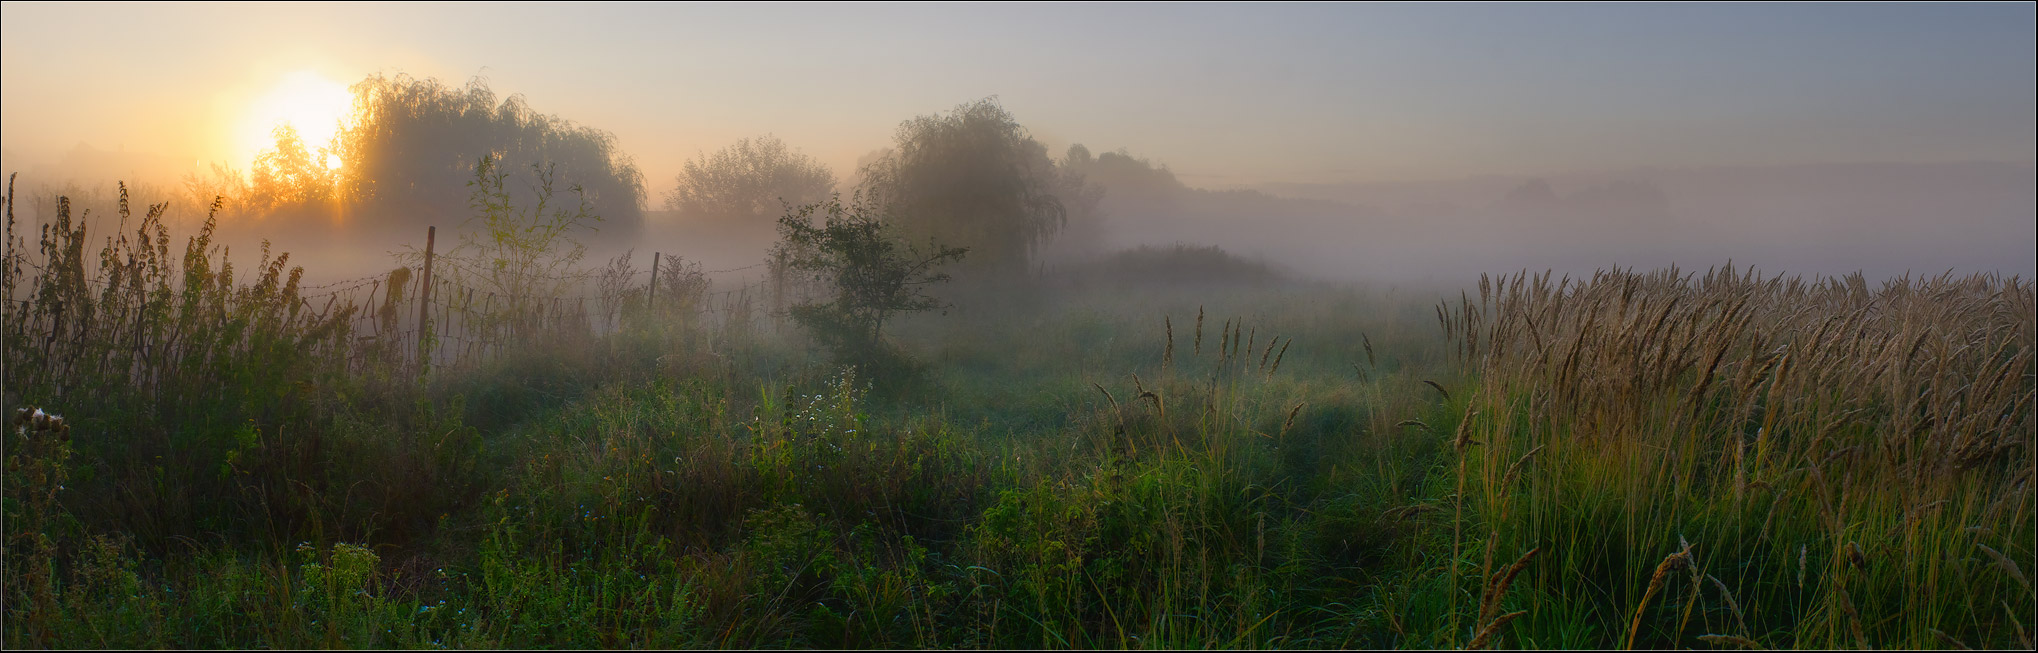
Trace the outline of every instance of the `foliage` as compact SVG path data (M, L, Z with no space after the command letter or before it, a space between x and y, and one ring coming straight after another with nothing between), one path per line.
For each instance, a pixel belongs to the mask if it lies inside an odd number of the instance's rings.
M209 220L187 242L181 257L172 256L162 203L150 206L136 223L122 187L118 225L92 256L84 216L72 216L68 199L60 197L54 221L41 227L35 250L30 250L14 222L14 194L7 196L7 249L0 289L8 299L5 312L6 400L13 405L93 406L90 435L77 440L80 457L100 474L153 487L174 485L231 496L237 479L221 473L251 420L266 423L303 418L310 389L335 380L348 364L352 308L310 311L300 295L301 268L288 267L289 257L264 251L252 275L238 278L226 252L212 242L217 222ZM89 485L78 502L92 519L121 519L146 539L238 522L227 503L157 502L158 492L124 492L103 483Z
M72 454L70 428L62 417L31 408L21 408L8 420L5 433L4 522L5 527L4 598L10 606L27 605L26 619L13 620L8 644L16 646L27 637L41 645L53 635L47 614L57 603L61 582L51 573L57 559L59 541L64 539L63 513L57 499L69 477L69 460Z
M473 175L474 161L491 156L499 166L515 169L543 164L560 182L579 188L592 213L603 215L617 235L634 235L640 227L644 181L631 159L618 149L613 134L534 111L519 94L501 100L478 78L460 89L435 80L377 74L353 85L354 113L336 136L333 151L341 161L341 191L353 202L352 214L371 226L406 227L417 224L450 223L466 212L467 199L456 191ZM503 189L516 194L518 203L535 202L532 190Z
M778 215L783 206L801 206L826 200L834 190L836 179L826 166L808 156L791 151L777 138L767 135L759 138L745 138L715 153L688 160L666 200L666 207L688 218L709 219L766 220Z
M1165 164L1156 164L1143 158L1134 156L1124 149L1098 154L1092 157L1087 148L1074 145L1064 162L1072 171L1107 188L1117 189L1138 197L1157 197L1188 190Z
M1056 161L1052 194L1063 203L1067 219L1057 235L1040 254L1040 259L1080 260L1099 255L1107 241L1105 224L1107 216L1101 206L1106 194L1105 187L1095 182L1088 171L1096 162L1088 149L1079 143L1070 146L1061 159Z
M528 187L534 192L527 203L514 195L508 182L510 175L493 155L482 155L472 172L470 204L471 214L460 231L460 244L439 256L447 276L498 295L507 305L500 318L511 333L527 337L537 324L529 318L541 304L563 294L580 281L578 266L586 247L575 239L576 231L593 230L596 223L603 222L579 185L568 188L569 197L557 197L553 167L532 165L533 179ZM413 261L422 257L417 251L409 254Z
M639 292L633 283L638 271L631 262L634 249L610 259L608 264L596 272L597 309L602 323L607 326L618 325L623 314L637 312L633 309L641 308L645 293Z
M26 239L11 225L4 269L7 410L28 420L5 435L5 644L11 648L711 648L1245 648L2028 647L2033 545L2033 292L2020 278L1796 280L1730 272L1604 272L1582 282L1513 276L1439 306L1409 292L1270 280L1263 285L1071 284L1038 311L989 319L913 319L896 307L866 333L896 338L928 363L922 392L874 394L863 370L807 360L802 341L759 328L745 349L709 337L725 326L651 316L594 340L556 339L420 379L349 363L366 340L304 304L279 256L238 277L206 228L175 258L155 206L100 247L70 210ZM833 285L860 260L931 264L863 208L829 202L791 215L787 253ZM1132 269L1251 271L1213 248L1134 252ZM627 306L641 289L628 260L615 261L606 290ZM887 277L910 308L936 273Z
M330 146L322 146L315 150L310 149L294 129L287 125L280 125L274 132L275 148L263 152L254 160L244 201L251 210L263 211L292 206L319 205L334 198L338 176L335 170L327 166L325 160L330 154Z
M875 204L897 218L899 230L912 239L927 238L964 247L976 253L969 267L988 276L1010 278L1027 273L1035 255L1067 222L1070 208L1057 193L1071 186L1040 144L993 98L961 105L948 115L923 116L901 123L894 150L863 168L863 190Z
M881 332L887 320L898 314L938 309L943 303L923 293L926 287L949 280L949 274L934 271L938 266L962 259L969 249L948 247L930 241L925 249L905 245L893 236L886 219L859 201L844 206L838 198L801 207L779 219L781 242L778 249L792 270L808 273L829 285L835 297L826 303L795 305L791 310L794 319L813 333L843 361L865 364L877 362L885 352ZM821 214L822 224L813 224L817 212Z
M666 256L659 270L657 290L656 308L662 316L675 316L685 320L697 315L704 307L711 281L703 270L701 264L676 255Z

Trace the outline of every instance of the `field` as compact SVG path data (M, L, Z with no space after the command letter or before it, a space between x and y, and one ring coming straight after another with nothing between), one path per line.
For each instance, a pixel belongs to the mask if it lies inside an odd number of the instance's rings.
M10 202L5 284L5 644L11 648L497 647L1146 648L2031 648L2034 607L2034 292L2029 280L1996 276L1790 279L1745 269L1606 271L1581 279L1513 272L1443 290L1294 281L1207 249L1146 250L897 320L889 334L901 364L876 371L834 365L761 286L729 289L686 267L653 290L645 271L621 264L570 312L555 294L477 302L443 266L422 308L412 273L375 275L346 295L306 287L280 255L237 270L203 233L175 234L143 210L103 233L68 223L16 227Z

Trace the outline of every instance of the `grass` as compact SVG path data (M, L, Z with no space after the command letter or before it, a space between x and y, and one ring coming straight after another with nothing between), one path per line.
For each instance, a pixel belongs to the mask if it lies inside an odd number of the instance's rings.
M28 416L7 431L4 642L10 647L482 647L1207 648L2028 647L2033 607L2033 287L1998 277L1798 280L1739 271L1606 271L1586 280L1492 277L1440 304L1437 294L1272 280L1197 286L1102 278L1035 289L1016 312L982 305L901 319L893 335L920 364L917 379L878 378L826 364L798 332L616 302L621 331L530 339L477 363L418 372L399 357L371 355L338 312L307 313L282 255L239 275L200 231L177 258L153 208L88 257L89 235L61 211L33 249L8 224L5 405L62 413L59 426ZM1142 270L1194 264L1152 250L1123 258ZM612 273L607 294L635 292Z

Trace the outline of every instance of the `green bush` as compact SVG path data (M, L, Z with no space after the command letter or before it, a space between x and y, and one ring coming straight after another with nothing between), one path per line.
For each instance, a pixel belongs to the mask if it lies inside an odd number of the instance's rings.
M826 284L833 296L829 302L801 304L791 307L791 316L834 354L838 362L859 366L883 379L908 370L906 359L882 338L886 322L896 315L942 308L943 303L924 293L927 287L949 280L949 275L934 270L941 265L960 260L968 250L930 243L923 249L902 243L892 235L888 218L857 202L844 207L839 198L798 208L779 219L781 242L776 250L793 271L808 273ZM817 211L823 217L820 226L812 223Z

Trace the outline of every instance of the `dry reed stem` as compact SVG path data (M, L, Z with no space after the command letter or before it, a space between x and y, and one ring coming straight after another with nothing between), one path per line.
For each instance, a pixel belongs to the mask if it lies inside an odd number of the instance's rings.
M1972 648L1961 642L1950 635L1936 628L1929 628L1926 630L1950 649L1957 650L1973 650Z
M1994 561L1996 565L2023 586L2028 593L2032 593L2032 584L2015 562L2000 552L1984 544L1978 543L1975 545L1988 554Z
M1509 467L1502 479L1500 486L1504 488L1512 483L1524 466L1531 458L1544 449L1546 445L1538 445L1530 451L1525 454Z
M1498 531L1490 531L1481 564L1479 566L1479 576L1483 579L1484 585L1481 597L1480 619L1475 620L1475 625L1484 625L1487 615L1485 611L1487 602L1490 598L1490 591L1497 576L1493 571L1492 564L1493 556L1498 544L1499 536Z
M1479 622L1486 623L1499 608L1501 601L1514 578L1527 567L1529 562L1541 551L1539 546L1527 552L1507 568L1489 579L1487 589L1482 599Z
M1700 580L1702 575L1695 560L1688 560L1686 566L1690 573L1690 587L1685 600L1685 608L1680 618L1678 627L1673 636L1673 641L1681 637L1696 606L1702 587ZM1690 551L1691 545L1680 536L1680 543L1686 551Z
M1111 406L1114 419L1115 420L1113 437L1126 434L1125 416L1121 407L1112 394L1100 384L1093 382L1093 386L1106 397ZM1137 450L1131 438L1127 437L1125 441L1130 454L1137 455Z
M1502 615L1486 626L1466 645L1466 650L1477 650L1485 648L1490 642L1491 638L1506 624L1519 617L1528 613L1524 610Z
M1856 642L1857 647L1861 649L1870 649L1869 645L1862 627L1862 618L1845 589L1841 579L1842 575L1836 571L1833 576L1833 596L1837 599L1842 612L1848 617L1847 625Z
M1468 412L1460 422L1454 438L1454 450L1462 456L1465 448L1471 445L1481 444L1480 442L1471 438L1471 425L1478 414L1477 410L1470 410L1468 405Z
M1228 319L1222 328L1219 349L1219 362L1220 366L1228 358L1233 329L1231 320Z
M1445 388L1435 381L1431 380L1424 380L1423 382L1438 391L1446 401L1450 400L1450 393Z
M1163 369L1171 368L1173 359L1174 343L1172 332L1171 318L1164 315L1164 327L1166 339L1163 361Z
M1713 583L1722 596L1725 602L1736 619L1736 623L1743 637L1753 635L1745 621L1745 616L1736 599L1722 581L1708 573L1707 578Z
M1293 425L1300 410L1308 405L1307 402L1301 402L1292 408L1282 426L1279 432L1280 436L1284 438Z
M1119 410L1119 405L1112 394L1099 383L1093 382L1093 387L1095 388L1106 397L1108 402L1112 405L1114 412Z
M1172 426L1168 420L1164 404L1163 398L1155 392L1146 390L1137 374L1134 374L1135 387L1138 392L1137 398L1151 399L1161 423L1172 431Z
M1669 555L1654 570L1644 596L1638 605L1631 621L1630 633L1623 650L1631 650L1639 630L1641 620L1649 604L1664 585L1669 572L1681 569L1690 562L1690 553L1688 545L1685 549Z
M1865 569L1869 562L1866 555L1856 542L1849 541L1846 546L1844 554L1844 559L1849 565L1859 569Z
M1806 579L1807 571L1807 546L1801 543L1799 552L1798 561L1797 585L1798 589L1802 590Z
M2009 607L2005 601L2001 604L2013 626L2020 643L2026 650L2033 649L2033 641L2018 618L2016 612Z

